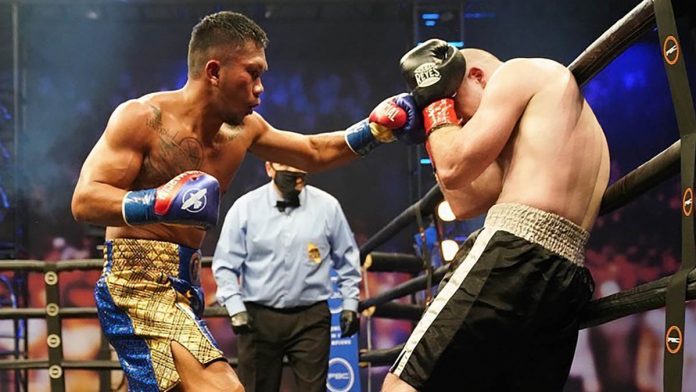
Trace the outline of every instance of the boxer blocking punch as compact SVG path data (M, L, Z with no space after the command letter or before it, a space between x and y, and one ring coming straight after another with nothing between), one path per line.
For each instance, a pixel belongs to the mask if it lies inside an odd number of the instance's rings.
M382 391L443 391L455 384L468 391L560 391L566 382L577 340L579 316L594 290L591 274L583 265L584 249L609 178L609 155L604 133L568 68L548 59L514 59L503 62L487 51L470 48L459 50L436 38L410 50L401 60L402 75L423 117L424 127L421 131L436 171L435 176L446 200L459 220L486 214L484 226L459 250L439 288L438 293L413 331L385 379Z
M436 169L435 162L430 151L430 145L427 141L427 137L432 130L448 125L456 125L461 122L454 108L454 96L462 81L466 67L466 62L463 55L451 45L441 45L442 41L434 40L429 40L416 50L402 58L400 66L408 88L418 109L422 110L424 135L422 136L425 141L426 150L430 156L432 167Z

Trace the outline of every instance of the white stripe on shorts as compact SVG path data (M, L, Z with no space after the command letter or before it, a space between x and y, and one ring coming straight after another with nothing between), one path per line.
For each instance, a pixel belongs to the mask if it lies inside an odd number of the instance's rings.
M471 250L463 262L457 268L451 278L445 286L437 295L412 332L397 360L397 365L393 372L394 375L399 376L407 363L413 351L432 323L450 299L456 292L460 286L480 257L494 233L499 230L484 229L479 234Z

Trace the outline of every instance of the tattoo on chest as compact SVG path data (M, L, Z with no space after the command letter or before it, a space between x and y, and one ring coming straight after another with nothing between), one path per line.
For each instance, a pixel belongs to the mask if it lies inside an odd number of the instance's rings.
M178 137L180 132L171 130L163 125L162 114L159 108L152 107L153 111L153 115L147 122L147 127L156 131L159 137L159 141L153 151L145 157L141 171L141 179L143 183L153 183L147 185L155 185L171 178L184 171L200 169L203 163L204 151L202 143L192 136Z
M156 107L151 106L153 113L152 117L147 120L147 126L157 132L161 135L167 133L167 129L163 127L162 120L162 114L160 109Z

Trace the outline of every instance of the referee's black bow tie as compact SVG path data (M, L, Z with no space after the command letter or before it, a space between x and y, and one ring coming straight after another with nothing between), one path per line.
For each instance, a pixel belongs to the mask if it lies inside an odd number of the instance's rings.
M284 212L285 208L290 207L295 208L299 206L300 205L299 200L300 199L296 199L294 200L278 200L276 204L276 206L280 212Z

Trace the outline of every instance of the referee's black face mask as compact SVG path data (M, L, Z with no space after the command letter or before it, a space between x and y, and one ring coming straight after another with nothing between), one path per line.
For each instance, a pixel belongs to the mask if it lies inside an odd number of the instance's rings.
M273 177L273 181L281 193L284 199L288 201L293 201L297 200L301 191L305 184L306 173L286 170L277 170L273 167L275 174Z

